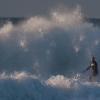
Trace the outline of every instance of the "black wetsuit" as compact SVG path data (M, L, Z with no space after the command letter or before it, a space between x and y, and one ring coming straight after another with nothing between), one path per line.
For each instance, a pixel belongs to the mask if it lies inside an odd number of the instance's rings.
M92 66L92 69L93 71L91 76L96 76L98 74L98 70L96 61L92 61L90 64L90 65L86 70L90 69Z

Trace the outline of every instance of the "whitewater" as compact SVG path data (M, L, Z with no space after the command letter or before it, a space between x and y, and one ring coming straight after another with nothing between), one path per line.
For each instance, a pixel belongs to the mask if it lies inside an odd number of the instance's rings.
M78 6L73 9L63 8L64 7L54 9L50 11L48 16L44 15L45 16L34 16L21 21L15 26L11 21L7 21L0 29L0 100L100 100L100 74L92 82L88 82L88 78L91 73L91 70L83 74L82 71L88 67L90 62L90 57L94 55L98 64L98 69L100 69L99 64L100 66L100 52L99 54L100 48L100 29L98 26L94 26L93 23L90 23L85 20L80 7Z

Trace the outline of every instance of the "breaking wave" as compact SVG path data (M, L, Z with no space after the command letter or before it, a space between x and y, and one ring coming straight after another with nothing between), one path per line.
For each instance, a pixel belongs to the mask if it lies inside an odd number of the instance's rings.
M91 56L95 56L99 66L99 62L100 54L99 56L100 46L100 31L99 27L93 25L93 24L86 21L84 19L79 6L74 9L70 10L66 9L60 9L52 10L48 17L46 16L37 16L29 18L21 22L16 25L13 25L10 20L4 25L0 28L0 74L1 72L0 79L0 100L95 100L93 99L99 100L100 96L99 95L100 89L99 78L96 79L99 80L92 83L83 80L88 76L90 72L85 74L86 75L81 74L84 69L89 65L89 61Z

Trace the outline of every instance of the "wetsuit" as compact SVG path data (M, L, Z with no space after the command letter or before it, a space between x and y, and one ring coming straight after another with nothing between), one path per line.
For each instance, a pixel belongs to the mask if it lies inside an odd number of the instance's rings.
M93 72L92 72L91 76L94 76L98 75L98 70L96 61L92 61L90 64L90 65L86 70L90 69L92 67Z

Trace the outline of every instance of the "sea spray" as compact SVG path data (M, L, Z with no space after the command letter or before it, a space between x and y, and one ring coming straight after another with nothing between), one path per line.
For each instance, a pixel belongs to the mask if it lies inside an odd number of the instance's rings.
M37 16L29 18L22 22L17 25L14 25L10 22L7 23L0 28L0 71L3 72L5 71L8 75L16 71L21 72L19 71L24 71L28 73L33 74L44 79L46 79L53 75L62 75L70 77L72 77L78 73L82 73L83 70L89 65L90 57L91 56L95 56L96 60L99 66L99 52L100 46L99 40L100 30L98 27L94 27L92 23L89 23L84 20L83 16L79 7L74 8L76 9L69 10L67 9L63 10L59 9L50 11L49 17L45 16ZM89 76L88 72L85 74Z

